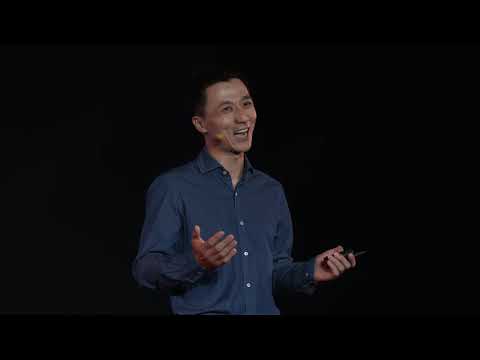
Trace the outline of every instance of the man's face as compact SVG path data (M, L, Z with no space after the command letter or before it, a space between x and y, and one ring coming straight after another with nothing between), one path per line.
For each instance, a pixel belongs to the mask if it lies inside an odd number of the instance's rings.
M244 83L238 79L231 79L231 80L214 84L206 89L207 100L205 106L203 118L198 118L202 123L207 132L205 136L206 143L217 149L227 152L232 152L237 153L246 152L251 148L253 132L256 120L256 111L248 90Z

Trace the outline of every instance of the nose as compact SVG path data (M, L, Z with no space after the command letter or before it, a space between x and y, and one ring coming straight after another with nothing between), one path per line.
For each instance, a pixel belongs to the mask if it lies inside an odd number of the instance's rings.
M246 123L250 121L251 119L249 115L246 111L242 109L238 109L238 110L235 117L236 122L241 123Z

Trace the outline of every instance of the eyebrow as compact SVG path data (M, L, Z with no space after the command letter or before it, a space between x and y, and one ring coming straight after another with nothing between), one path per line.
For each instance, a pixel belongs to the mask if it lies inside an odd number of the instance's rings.
M224 101L222 102L216 107L219 108L225 105L229 104L229 105L234 103L231 101ZM250 95L246 95L244 96L239 100L241 101L248 100L252 100L251 96Z

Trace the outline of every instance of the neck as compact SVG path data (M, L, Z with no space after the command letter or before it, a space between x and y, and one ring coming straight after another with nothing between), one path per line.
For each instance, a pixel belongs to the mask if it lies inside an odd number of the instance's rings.
M231 152L216 148L207 144L206 146L209 154L225 168L230 174L232 178L238 180L242 175L245 160L245 156L244 152L236 153Z

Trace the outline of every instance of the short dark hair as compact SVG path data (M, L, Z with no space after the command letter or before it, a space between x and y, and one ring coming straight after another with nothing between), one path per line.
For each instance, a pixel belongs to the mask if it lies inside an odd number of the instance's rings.
M216 83L228 81L232 79L239 79L248 86L248 82L246 74L232 68L215 67L199 70L192 72L192 92L190 98L192 116L204 116L204 112L207 99L206 89Z

